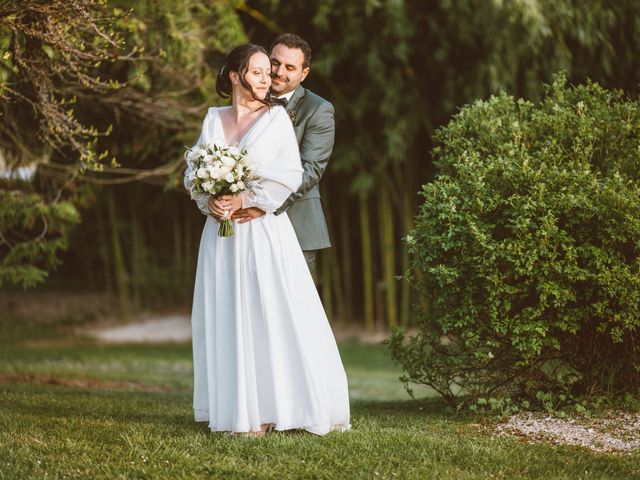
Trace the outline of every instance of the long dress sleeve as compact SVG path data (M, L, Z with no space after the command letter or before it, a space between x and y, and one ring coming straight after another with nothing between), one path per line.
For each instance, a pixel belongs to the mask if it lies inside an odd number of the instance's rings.
M242 207L245 208L255 207L260 209L267 213L272 213L292 194L292 190L288 187L280 183L270 180L262 180L253 182L250 189L242 193Z
M208 204L210 195L203 193L194 192L191 188L191 180L193 176L192 170L190 164L186 159L186 153L185 155L185 159L187 166L185 171L183 183L185 188L189 193L191 198L195 201L200 211L205 215L210 215L210 210ZM205 132L208 127L209 113L206 114L198 140L194 146L204 143L205 136Z
M279 165L284 166L282 176L275 174L268 179L260 176L251 183L250 189L241 193L243 208L256 207L268 214L276 211L290 195L298 189L302 181L303 170L301 164L300 153L293 127L286 112L280 107L275 107L279 109L275 114L276 133L272 137L276 143L272 146L277 150L275 157ZM276 180L281 177L281 181Z

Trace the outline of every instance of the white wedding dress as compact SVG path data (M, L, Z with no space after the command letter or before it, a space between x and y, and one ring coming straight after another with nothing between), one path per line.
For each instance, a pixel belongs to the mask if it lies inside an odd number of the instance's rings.
M209 215L201 237L191 318L193 339L195 421L206 421L211 431L258 432L262 424L275 424L275 430L303 429L322 436L332 430L349 430L349 402L346 376L332 332L292 226L286 214L272 214L301 183L302 173L298 147L290 118L281 106L269 109L257 120L237 146L247 148L249 160L258 164L258 179L250 194L243 192L243 207L256 206L268 213L245 224L234 223L235 234L230 237L218 237L219 223ZM198 142L225 142L218 108L209 108ZM207 197L191 194L203 213L208 214ZM185 175L185 187L189 188L189 170Z

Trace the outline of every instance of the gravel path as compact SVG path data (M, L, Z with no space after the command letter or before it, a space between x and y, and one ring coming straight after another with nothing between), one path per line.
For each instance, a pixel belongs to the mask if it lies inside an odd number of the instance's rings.
M612 452L629 453L640 448L640 413L613 412L600 418L582 418L560 419L544 414L529 412L511 416L507 422L498 426L498 433L503 434L513 434L521 437L529 441L543 441L561 445L572 445L584 447L597 452Z
M147 318L126 324L106 325L96 325L82 328L77 330L78 333L105 343L151 343L174 342L191 342L191 328L189 315L176 315ZM367 333L358 327L343 327L336 325L332 327L335 336L338 341L344 341L356 338L363 343L378 344L385 340L388 336L386 332Z
M106 343L151 343L174 342L186 342L191 341L191 331L190 318L185 315L174 315L157 318L151 318L138 322L112 326L97 326L81 329L79 333Z

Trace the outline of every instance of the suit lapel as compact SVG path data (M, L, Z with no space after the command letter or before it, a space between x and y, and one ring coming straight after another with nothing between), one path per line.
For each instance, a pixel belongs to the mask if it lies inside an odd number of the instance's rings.
M297 112L298 107L300 103L304 97L306 92L303 86L299 85L294 92L291 98L287 104L286 110L295 125L295 116Z

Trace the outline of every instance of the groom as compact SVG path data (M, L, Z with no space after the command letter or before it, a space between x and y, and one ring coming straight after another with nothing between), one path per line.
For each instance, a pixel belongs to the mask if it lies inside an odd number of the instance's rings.
M301 86L310 71L311 50L307 42L295 34L285 33L277 37L271 45L272 83L271 90L285 107L292 121L299 146L302 165L304 170L302 183L297 192L293 193L275 213L276 215L287 212L295 231L311 273L315 273L315 262L317 250L331 247L326 223L320 200L319 183L326 168L333 149L335 132L334 109L331 103ZM255 208L248 208L237 211L233 218L238 219L242 223L264 215L262 210Z

